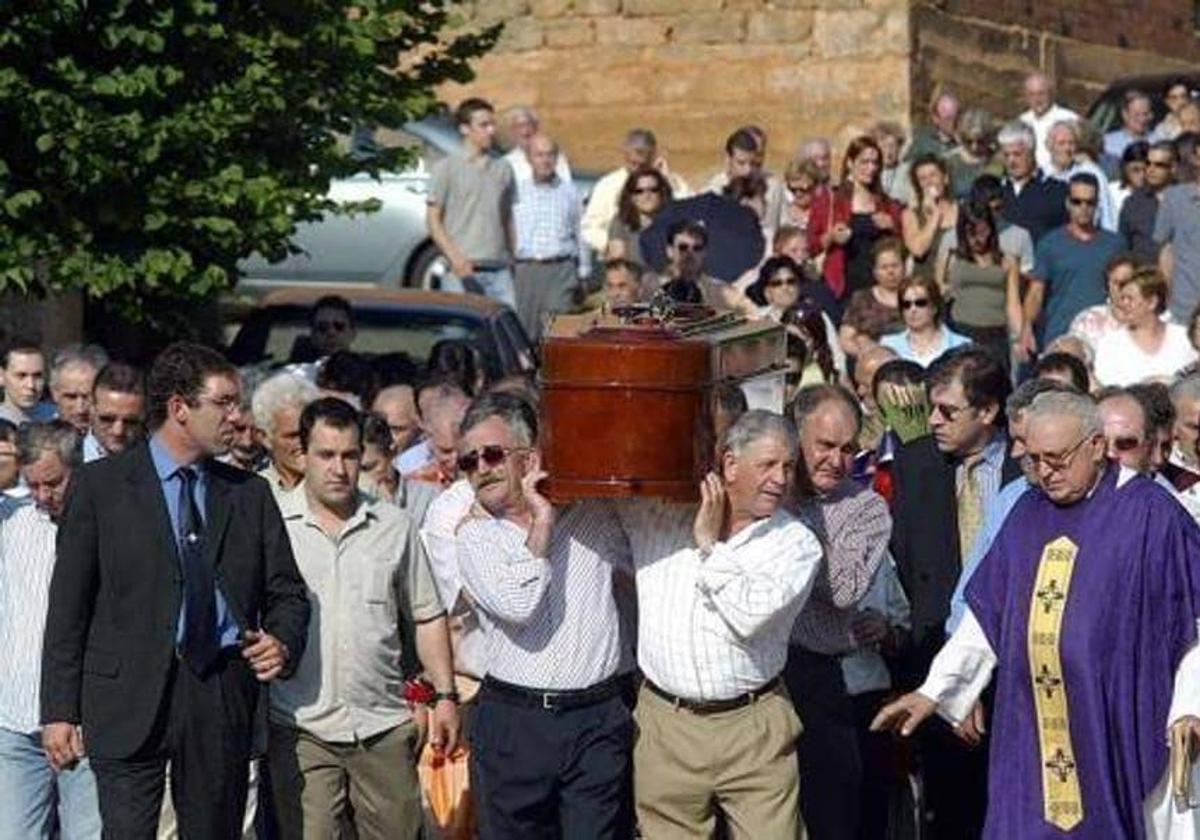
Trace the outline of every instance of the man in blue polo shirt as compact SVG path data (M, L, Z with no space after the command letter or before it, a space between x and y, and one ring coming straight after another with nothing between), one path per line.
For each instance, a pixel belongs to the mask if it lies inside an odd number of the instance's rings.
M1024 325L1019 347L1032 354L1069 330L1072 319L1085 308L1104 303L1106 298L1105 267L1111 257L1122 249L1120 237L1098 228L1095 221L1100 185L1091 173L1078 173L1069 180L1067 201L1068 223L1046 234L1035 246L1035 265L1024 303Z

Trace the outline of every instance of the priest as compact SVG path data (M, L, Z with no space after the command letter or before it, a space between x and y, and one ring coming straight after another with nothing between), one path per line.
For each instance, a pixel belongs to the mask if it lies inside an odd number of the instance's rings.
M1196 647L1200 597L1200 530L1180 505L1155 482L1108 462L1100 417L1092 398L1071 392L1039 395L1027 412L1027 458L1042 487L1024 493L966 588L967 615L935 659L921 688L883 708L871 726L908 735L933 713L961 725L996 671L997 682L984 838L1199 838L1195 785L1184 771L1175 785L1168 770L1171 738L1178 742L1174 756L1183 768L1200 743L1200 653Z

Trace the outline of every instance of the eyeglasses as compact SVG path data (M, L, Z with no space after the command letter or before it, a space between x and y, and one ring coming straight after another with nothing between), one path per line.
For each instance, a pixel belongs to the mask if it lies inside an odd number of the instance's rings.
M218 398L214 398L203 395L197 396L197 402L207 403L217 408L220 413L228 415L235 413L239 410L241 403L240 399L236 394Z
M933 402L931 406L931 414L936 413L941 414L947 422L954 422L959 415L964 411L970 408L970 406L959 406L937 402Z
M491 443L470 452L460 454L456 461L459 471L465 474L473 473L478 469L481 461L489 467L494 467L502 463L509 454L527 449L527 447L505 447Z
M318 320L313 323L313 330L317 332L343 332L349 330L350 326L348 322L342 321L324 321Z
M688 242L679 242L674 245L674 248L681 253L699 253L705 251L705 245L697 243L695 244Z
M1142 445L1143 441L1136 437L1118 437L1111 442L1114 449L1120 452L1128 452L1133 450Z
M1086 206L1095 207L1097 204L1097 200L1093 198L1089 199L1072 196L1067 201L1073 206Z
M912 308L918 308L923 309L929 307L931 303L930 298L919 298L921 299L909 300L908 299L900 301L900 308L903 310L908 310Z
M649 187L637 187L632 191L634 195L640 195L659 194L661 191L658 186L653 186Z
M777 288L785 286L798 286L799 284L798 278L791 276L785 277L778 277L770 279L765 285L769 288Z
M1084 444L1094 437L1090 434L1083 437L1064 452L1057 454L1045 454L1027 453L1026 457L1030 466L1035 472L1039 472L1043 466L1053 473L1064 470L1070 466L1074 456Z

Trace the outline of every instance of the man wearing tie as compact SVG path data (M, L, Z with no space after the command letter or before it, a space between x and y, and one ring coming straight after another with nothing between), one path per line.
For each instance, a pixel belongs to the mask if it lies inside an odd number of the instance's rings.
M172 795L183 838L232 838L240 836L250 758L265 746L265 697L260 684L292 673L303 651L310 608L278 510L266 481L213 459L230 447L239 400L237 371L215 350L178 342L157 357L146 382L151 439L112 457L83 466L68 502L60 531L43 654L42 701L43 746L56 769L88 755L95 773L106 837L154 838L169 761Z

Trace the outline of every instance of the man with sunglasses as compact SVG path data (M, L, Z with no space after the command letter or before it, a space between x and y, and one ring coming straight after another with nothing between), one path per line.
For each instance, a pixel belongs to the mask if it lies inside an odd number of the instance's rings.
M139 440L143 433L145 394L142 372L132 366L118 362L109 362L97 374L93 388L93 405L90 428L83 440L83 458L85 463L118 453Z
M995 675L996 693L985 838L1069 836L1080 837L1196 837L1193 812L1177 807L1168 770L1169 748L1180 760L1195 751L1200 730L1200 652L1196 647L1200 597L1200 529L1164 488L1109 461L1100 414L1092 398L1071 392L1038 395L1027 412L1026 458L1040 489L1023 494L966 588L967 610L960 625L937 656L920 688L882 709L872 726L910 735L934 713L954 724L962 723Z
M1097 227L1095 220L1101 186L1098 180L1087 172L1070 177L1066 204L1069 220L1067 224L1048 233L1036 243L1035 264L1023 305L1025 319L1019 345L1031 356L1068 330L1074 317L1089 307L1103 304L1106 299L1106 268L1109 260L1122 250L1122 241L1117 235Z
M537 452L537 417L527 401L516 395L492 392L475 399L462 422L458 467L469 480L476 499L457 532L458 572L483 626L486 671L473 724L471 770L481 838L555 836L574 838L622 838L633 832L629 793L632 725L622 697L627 681L621 672L623 650L613 577L629 568L629 545L610 504L582 503L556 510L538 488L544 476Z
M339 351L349 351L356 335L351 304L346 299L338 295L328 295L319 299L313 306L310 324L310 340L317 358L325 358Z
M688 303L702 303L719 311L733 310L749 318L756 318L759 310L750 299L733 285L704 274L704 261L709 238L707 229L703 223L692 220L677 220L668 227L666 248L667 264L664 276L651 278L650 295L660 290L673 300Z
M1128 249L1140 260L1152 265L1158 257L1159 246L1154 239L1154 231L1160 204L1165 190L1175 182L1176 153L1174 143L1167 141L1159 141L1152 144L1148 152L1144 185L1130 194L1120 209L1118 231Z
M1192 312L1200 302L1200 184L1194 179L1167 187L1163 192L1153 234L1154 241L1159 247L1159 268L1170 283L1169 312L1178 323L1187 323ZM1192 159L1181 163L1191 163L1194 171L1200 174L1200 154L1192 153ZM1177 147L1180 155L1196 146L1181 146Z

